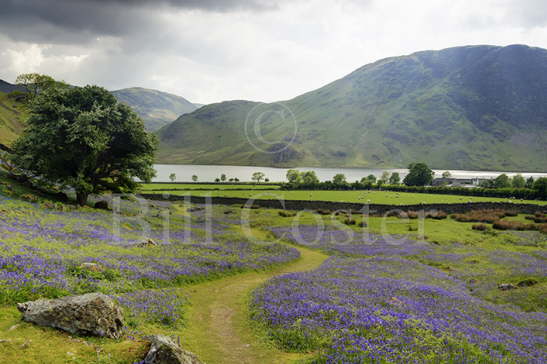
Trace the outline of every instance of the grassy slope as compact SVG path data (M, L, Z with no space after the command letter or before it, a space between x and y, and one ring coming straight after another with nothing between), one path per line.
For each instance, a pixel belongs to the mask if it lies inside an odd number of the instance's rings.
M28 116L27 112L24 109L21 104L8 97L6 93L0 92L0 143L8 145L15 140L22 131L24 127L24 122Z
M118 90L112 92L118 100L132 107L142 118L148 130L153 131L157 130L178 118L180 115L194 111L198 107L182 97L175 95L155 90L135 87Z
M284 143L291 139L294 127L290 116L280 117L274 104L258 108L272 107L271 112L255 113L258 102L234 101L208 105L193 113L183 116L160 132L162 143L158 157L161 162L176 163L295 166L299 165L319 166L406 167L409 162L421 160L436 168L515 170L547 170L546 162L542 155L543 147L547 141L547 127L544 121L546 112L543 98L545 94L543 75L535 82L522 73L524 69L545 70L546 50L512 47L500 48L484 46L450 49L438 52L422 52L404 57L389 58L361 68L349 75L326 86L282 103L296 116L297 138L281 153L262 153L250 144L246 135L253 135L252 124L244 132L248 114L251 122L261 117L260 132L266 141ZM251 137L252 141L264 150L271 146ZM531 110L544 117L539 119L530 115ZM531 87L522 86L528 82Z
M476 202L513 202L532 203L540 205L546 205L547 201L525 200L515 200L500 198L449 195L435 194L409 193L386 191L274 191L276 190L259 192L242 190L242 191L219 190L205 191L168 191L173 195L218 196L263 199L309 200L380 204L401 205L408 205L424 203L453 203Z

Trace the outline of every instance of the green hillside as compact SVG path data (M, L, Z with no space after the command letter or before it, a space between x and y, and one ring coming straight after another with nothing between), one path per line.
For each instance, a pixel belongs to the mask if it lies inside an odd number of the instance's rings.
M8 94L4 92L0 92L0 143L8 145L12 143L22 131L24 126L24 122L28 116L26 110L22 107L21 103L8 96Z
M118 90L112 92L117 99L133 108L140 116L143 120L147 129L151 131L157 130L173 121L183 114L191 112L197 109L197 106L182 97L156 90L135 87Z
M365 167L406 167L410 162L423 161L436 168L546 171L545 146L547 142L547 50L515 45L506 47L484 46L471 46L421 52L406 56L389 58L364 66L345 77L319 89L280 103L262 104L245 101L232 101L208 105L182 117L160 130L161 145L158 160L165 163L222 164L282 166Z

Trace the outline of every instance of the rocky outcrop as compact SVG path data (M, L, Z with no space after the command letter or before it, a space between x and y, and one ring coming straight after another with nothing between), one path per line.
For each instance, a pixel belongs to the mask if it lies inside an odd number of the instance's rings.
M117 339L121 336L121 332L123 325L123 317L121 309L116 302L106 295L99 293L90 293L85 295L65 297L60 299L43 299L18 304L17 307L19 311L23 313L23 320L34 323L40 326L46 326L66 331L73 334L106 337Z
M149 352L147 354L143 362L145 364L203 364L194 354L184 350L174 341L170 337L162 335L153 335L145 338L151 343Z

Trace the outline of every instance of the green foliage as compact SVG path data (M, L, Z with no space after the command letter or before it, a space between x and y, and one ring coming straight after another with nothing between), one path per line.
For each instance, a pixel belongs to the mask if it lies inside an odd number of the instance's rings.
M512 178L511 184L513 188L525 188L526 182L523 176L519 174L518 174Z
M196 175L192 175L192 180L193 182L197 182L198 180L198 176Z
M533 177L529 177L526 181L525 188L532 189L534 184L534 180Z
M260 181L265 178L265 174L262 172L254 172L252 175L251 179L256 182L258 183L262 182Z
M496 188L507 188L511 187L511 181L509 177L505 174L502 174L500 175L494 179L493 183L493 187Z
M51 76L35 73L20 74L16 79L16 83L21 86L28 91L30 99L34 98L40 93L52 88L59 87L68 87L65 83L54 80Z
M442 177L445 178L449 178L451 177L451 173L448 171L446 171L442 173Z
M128 106L121 104L105 89L97 86L87 86L82 88L52 88L41 91L29 104L31 115L24 133L15 143L13 161L21 169L39 176L52 183L73 187L76 191L78 203L85 204L89 194L110 190L119 191L132 191L137 187L134 177L148 182L154 174L152 166L156 142L154 137L146 133L141 120Z
M372 174L371 174L366 177L364 177L361 179L361 183L367 183L371 185L375 183L376 181L376 177Z
M333 177L333 181L332 179L333 184L338 185L338 186L347 184L346 177L344 174L337 174Z
M400 182L400 176L398 172L393 172L390 177L389 182L389 184L394 185L398 185Z
M297 170L293 169L289 169L286 174L286 177L289 183L298 184L298 183L302 183L302 174Z
M405 177L403 181L405 185L410 186L421 186L430 185L433 179L434 173L425 163L413 163L408 166L409 172Z
M227 174L221 174L220 179L222 182L225 182L227 178L226 175Z
M544 198L542 199L547 199L547 179L546 177L543 177L539 178L535 181L533 186L534 190L538 193L539 197Z
M171 173L169 176L169 178L171 182L175 182L176 178L176 174L175 173Z

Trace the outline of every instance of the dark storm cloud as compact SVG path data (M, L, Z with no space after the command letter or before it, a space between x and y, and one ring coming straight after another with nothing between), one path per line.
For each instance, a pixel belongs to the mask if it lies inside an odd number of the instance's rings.
M276 2L260 0L4 0L2 4L2 10L0 14L0 32L14 40L41 43L79 43L86 42L100 36L113 36L117 37L137 31L142 32L162 25L157 18L159 12L170 8L181 10L197 10L215 12L226 12L238 10L256 11L276 9Z

